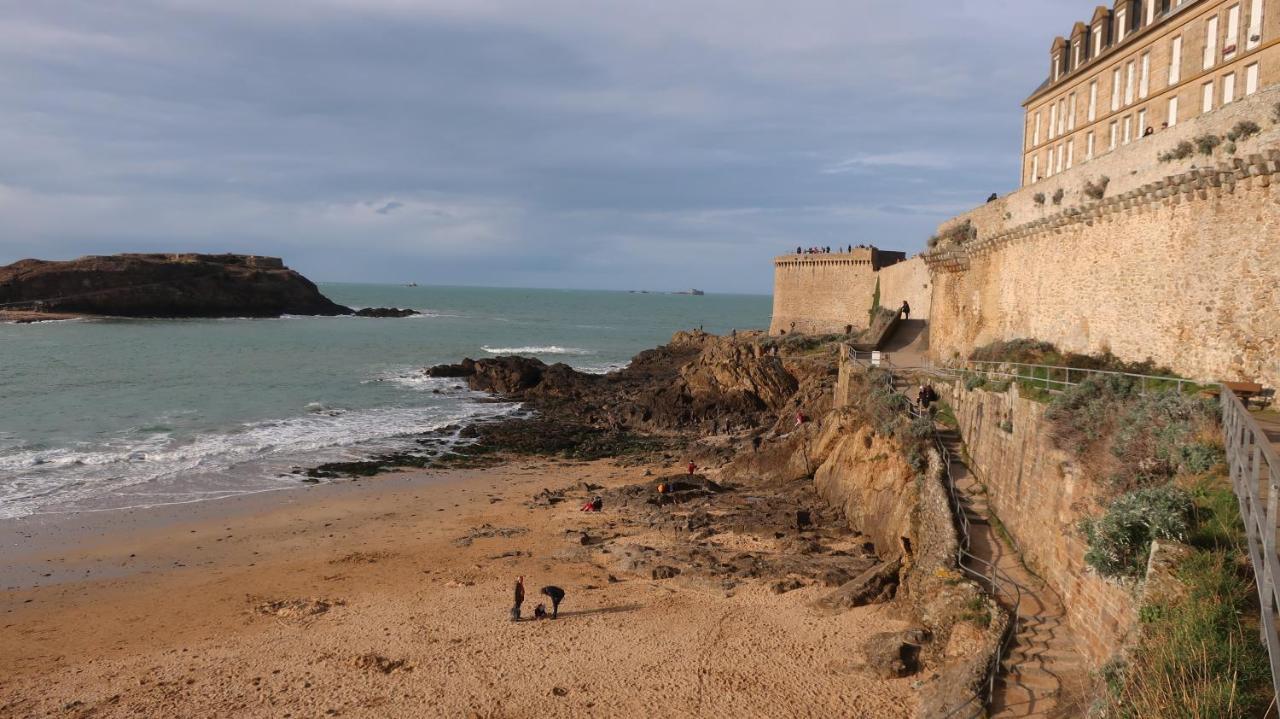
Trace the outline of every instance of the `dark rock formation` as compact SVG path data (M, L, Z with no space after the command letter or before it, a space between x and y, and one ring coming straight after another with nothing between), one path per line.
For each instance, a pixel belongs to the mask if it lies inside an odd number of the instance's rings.
M766 352L750 340L721 338L699 332L678 334L667 345L638 354L626 368L604 375L581 373L563 364L548 365L535 358L507 356L433 367L426 371L432 377L465 377L470 388L525 402L546 415L602 427L649 431L692 429L716 431L755 427L776 422L778 414L797 393L799 383L780 358Z
M109 256L88 256L69 261L25 260L0 268L0 306L49 312L135 317L276 317L286 314L313 315L350 315L352 311L325 298L311 281L285 266L279 258L239 255L165 254L124 254Z
M391 307L392 308L366 308L358 310L354 314L359 317L382 318L402 318L421 314L417 311L412 309L403 309Z

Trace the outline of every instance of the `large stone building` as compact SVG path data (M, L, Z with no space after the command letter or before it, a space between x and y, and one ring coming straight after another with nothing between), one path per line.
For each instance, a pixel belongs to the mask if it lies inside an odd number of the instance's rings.
M1259 92L1280 77L1280 0L1116 0L1113 7L1098 6L1088 22L1077 22L1068 38L1058 36L1051 45L1049 77L1024 103L1026 115L1021 184L1034 184L1132 143L1139 143L1169 128Z

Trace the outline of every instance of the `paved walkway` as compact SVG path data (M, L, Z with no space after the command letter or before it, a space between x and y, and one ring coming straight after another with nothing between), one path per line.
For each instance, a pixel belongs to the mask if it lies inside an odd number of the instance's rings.
M1018 623L1013 643L1002 667L990 708L990 716L1002 718L1042 717L1050 719L1081 716L1084 712L1081 702L1088 678L1084 662L1071 639L1062 602L1058 595L1024 567L1019 557L990 524L986 493L962 461L961 441L958 432L943 429L939 434L952 456L951 473L970 525L970 553L995 565L1009 578L1021 586L1021 597L1016 607L1003 600L1006 609L1016 614ZM975 562L972 569L984 573L986 568Z

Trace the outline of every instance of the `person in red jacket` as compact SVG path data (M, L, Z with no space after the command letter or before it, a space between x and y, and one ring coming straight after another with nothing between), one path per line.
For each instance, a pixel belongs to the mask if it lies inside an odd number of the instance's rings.
M687 467L688 476L691 477L693 476L697 468L696 464L692 461L690 461Z

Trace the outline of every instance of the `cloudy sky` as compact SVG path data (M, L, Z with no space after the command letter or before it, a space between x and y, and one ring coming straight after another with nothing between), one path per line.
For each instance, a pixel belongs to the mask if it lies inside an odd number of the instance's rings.
M1050 40L1089 13L1090 3L1040 0L340 0L0 0L0 262L128 251L229 251L278 255L316 280L559 287L769 292L772 256L797 245L873 244L917 252L938 222L1016 184L1021 129L1020 102L1044 77Z

